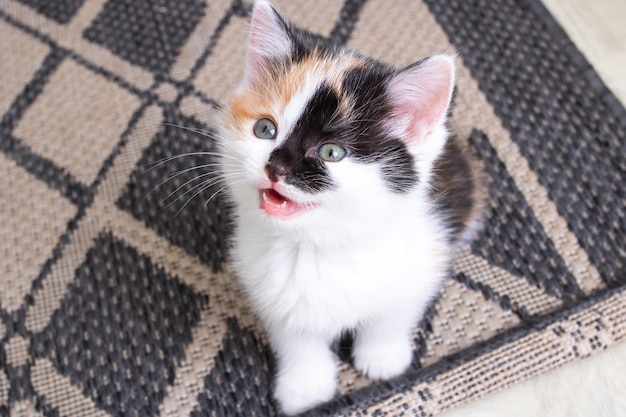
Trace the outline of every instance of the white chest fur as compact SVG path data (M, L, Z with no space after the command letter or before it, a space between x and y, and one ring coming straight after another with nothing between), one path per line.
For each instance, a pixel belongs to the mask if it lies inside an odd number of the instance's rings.
M373 233L369 238L338 245L319 245L304 239L276 235L267 224L259 224L241 217L235 240L234 258L236 270L255 309L267 326L317 333L330 337L336 336L341 330L357 327L361 323L396 309L400 312L413 311L417 317L436 292L446 270L449 254L443 241L443 235L434 219L416 218L411 224L390 222L383 232Z

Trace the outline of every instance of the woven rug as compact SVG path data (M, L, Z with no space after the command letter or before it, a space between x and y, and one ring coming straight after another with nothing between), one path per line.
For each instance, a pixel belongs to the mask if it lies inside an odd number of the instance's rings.
M214 141L197 131L214 131L214 114L230 97L240 77L250 4L237 0L0 0L0 416L274 416L278 412L271 396L274 362L263 331L250 313L229 267L228 240L230 230L227 207L220 195L206 203L215 189L195 195L192 167L214 162L213 158L189 155L165 161L172 156L214 150ZM341 391L335 400L309 413L313 415L369 416L433 415L602 350L626 338L626 113L538 1L326 0L299 2L280 0L275 6L298 26L395 65L404 65L438 52L459 53L457 91L451 126L484 163L492 192L485 230L461 255L441 293L415 331L415 365L398 380L372 383L357 374L349 363L349 340L336 345Z

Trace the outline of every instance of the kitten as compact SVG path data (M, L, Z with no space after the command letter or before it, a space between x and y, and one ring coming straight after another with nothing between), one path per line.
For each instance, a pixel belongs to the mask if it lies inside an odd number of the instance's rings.
M278 363L274 394L283 412L294 415L330 399L335 395L337 371L330 345L343 331L355 331L354 366L371 379L387 379L400 375L412 363L412 331L425 308L437 294L450 269L453 254L478 223L481 204L480 190L467 156L447 138L446 119L454 87L454 57L438 55L398 70L307 34L290 25L265 1L256 1L252 15L244 77L234 97L221 116L221 168L235 206L234 268L254 309L266 327Z

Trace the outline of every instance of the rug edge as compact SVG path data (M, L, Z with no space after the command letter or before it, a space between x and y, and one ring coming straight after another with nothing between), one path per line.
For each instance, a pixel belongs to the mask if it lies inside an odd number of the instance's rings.
M439 378L467 363L474 361L485 361L488 354L503 348L505 353L518 343L535 335L553 331L550 326L559 325L566 328L568 324L575 324L578 316L590 313L602 313L602 309L597 307L602 303L616 297L615 302L620 303L619 297L626 298L626 285L597 292L582 303L565 310L561 310L535 317L532 321L508 330L485 342L456 353L430 366L410 372L397 379L390 381L383 381L341 397L304 415L308 417L333 415L344 416L354 413L359 416L363 410L382 405L394 396L401 395L409 402L415 405L435 402L440 403L445 398L440 398L431 391L412 392L420 385L432 384ZM560 356L565 360L554 368L600 352L611 346L618 344L626 340L626 328L607 328L605 332L611 332L614 338L600 349L592 353L574 357ZM493 392L498 391L528 379L535 375L527 374L521 376L511 384L499 384ZM436 414L470 401L466 399L449 403L438 409ZM472 401L480 398L489 393L482 393L472 397ZM409 397L416 397L413 401L409 401ZM621 304L626 304L625 300L621 300ZM437 383L445 383L445 379ZM547 369L539 373L547 372Z

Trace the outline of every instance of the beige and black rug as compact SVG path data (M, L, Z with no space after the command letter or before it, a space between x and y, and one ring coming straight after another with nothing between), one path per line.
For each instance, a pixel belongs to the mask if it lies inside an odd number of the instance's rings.
M204 204L215 189L195 195L192 166L211 164L212 158L188 155L161 163L167 157L214 149L213 140L192 130L214 130L213 117L239 80L250 4L239 0L0 0L0 416L271 416L277 413L271 394L273 359L262 331L248 311L229 268L227 239L229 235L228 209L220 196ZM341 396L309 415L429 416L602 350L626 338L626 113L538 1L341 0L279 1L275 5L298 26L399 66L438 52L458 52L460 67L452 126L485 163L492 194L487 227L478 240L464 251L441 295L415 332L414 369L396 381L372 384L355 373L349 363L349 340L337 345L337 359L341 364Z

